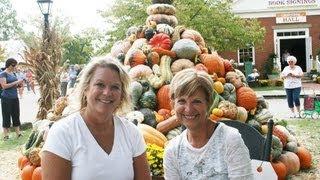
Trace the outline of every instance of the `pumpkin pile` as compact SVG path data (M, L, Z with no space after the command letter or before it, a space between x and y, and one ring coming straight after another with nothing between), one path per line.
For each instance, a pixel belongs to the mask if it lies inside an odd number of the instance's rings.
M171 108L169 95L170 81L177 72L187 68L194 68L197 70L206 72L211 76L214 82L212 89L214 93L213 100L213 104L210 109L210 120L217 121L224 119L234 120L249 124L263 134L267 132L267 121L273 116L268 109L268 105L263 97L256 94L247 84L245 75L235 67L233 62L223 58L216 52L211 52L207 47L204 39L198 31L178 25L178 21L174 15L176 10L172 5L172 0L153 0L151 5L147 8L148 17L145 25L130 27L126 34L126 38L115 43L112 48L110 54L124 64L132 81L130 87L131 97L135 110L127 114L127 118L137 124L147 143L154 144L163 148L167 141L180 134L183 130L175 115ZM280 179L289 175L296 173L301 168L310 168L311 164L311 156L309 151L298 145L297 141L291 133L283 126L275 125L274 130L272 157L273 164Z
M40 152L46 138L50 126L52 125L53 121L45 120L41 120L33 124L33 129L31 133L28 138L27 142L23 145L21 155L18 159L18 167L21 171L20 175L22 180L40 180L42 179L41 168L41 163Z

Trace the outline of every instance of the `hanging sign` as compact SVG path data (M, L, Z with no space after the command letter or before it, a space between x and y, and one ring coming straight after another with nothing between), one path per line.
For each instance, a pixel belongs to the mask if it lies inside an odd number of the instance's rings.
M277 13L276 16L276 22L277 24L290 23L295 23L306 22L306 12L294 12L292 13Z
M319 4L318 0L269 0L268 2L268 6L269 8L274 7L274 8L295 6L318 6Z

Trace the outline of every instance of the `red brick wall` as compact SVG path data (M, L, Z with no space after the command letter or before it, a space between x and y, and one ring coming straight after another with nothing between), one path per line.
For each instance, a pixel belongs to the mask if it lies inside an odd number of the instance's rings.
M265 27L266 31L265 38L264 42L260 48L259 47L255 47L255 65L257 69L258 69L261 73L264 66L264 62L267 60L268 56L272 53L274 53L274 35L272 27L276 25L276 22L275 17L271 17L267 18L259 18L258 20L261 24L261 26ZM312 37L312 53L314 57L320 48L320 15L316 15L314 16L307 16L307 20L306 24L311 24L311 26L309 29L310 36ZM220 55L224 58L229 59L233 59L237 60L237 52L219 52Z

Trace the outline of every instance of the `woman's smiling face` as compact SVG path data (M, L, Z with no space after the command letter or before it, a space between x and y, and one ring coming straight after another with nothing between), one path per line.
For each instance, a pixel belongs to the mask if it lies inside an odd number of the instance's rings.
M98 67L94 72L89 84L88 88L85 93L87 100L87 109L96 114L113 114L121 102L122 96L122 86L118 72L110 68L106 67Z
M196 128L201 124L207 121L207 119L208 103L206 99L206 95L202 89L198 89L197 91L190 96L183 96L175 98L173 104L174 102L174 109L177 117L188 129L192 129Z

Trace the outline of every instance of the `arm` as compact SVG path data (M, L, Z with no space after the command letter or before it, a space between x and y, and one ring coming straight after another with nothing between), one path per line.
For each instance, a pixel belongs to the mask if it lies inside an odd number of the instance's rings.
M21 84L23 80L21 80L15 81L11 83L7 83L6 80L6 78L2 78L4 77L0 78L0 82L1 86L3 89L7 89L12 87L16 87L20 84Z
M228 137L226 141L227 145L227 149L226 158L228 166L228 175L231 180L249 180L253 179L253 176L250 157L249 152L241 137L241 135L237 132L232 134L232 138L231 136Z
M151 180L150 176L150 172L149 167L146 156L146 154L145 152L139 156L133 158L134 177L134 180Z
M71 179L71 170L72 172L71 162L60 157L50 152L46 151L43 151L41 155L42 178L42 179L49 180L57 180L55 179L63 180L67 180Z

